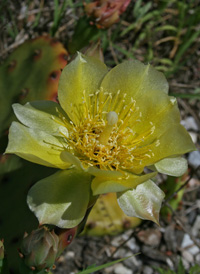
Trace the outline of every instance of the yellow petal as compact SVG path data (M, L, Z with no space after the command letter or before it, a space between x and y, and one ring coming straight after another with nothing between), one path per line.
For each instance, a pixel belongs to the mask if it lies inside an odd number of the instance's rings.
M135 105L132 107L133 111L132 115L132 119L130 119L129 126L133 124L134 118L136 121L136 116L141 113L143 120L148 119L148 121L151 121L151 116L156 114L168 104L169 98L166 94L168 90L168 84L163 74L157 71L149 65L145 65L138 61L132 60L133 61L128 61L121 64L112 69L104 78L101 85L104 91L112 94L113 100L110 111L116 111L120 115L124 107L131 108L131 102L135 101ZM120 91L118 96L117 103L115 103L115 96L118 91ZM138 112L135 114L136 107Z
M149 65L145 65L138 61L134 60L125 62L117 66L108 73L104 78L101 85L104 91L111 93L113 99L109 111L113 111L117 112L119 119L124 121L129 110L131 109L130 116L127 122L126 126L130 126L138 139L144 139L143 141L151 142L157 135L161 135L172 124L180 124L180 116L176 101L176 99L167 95L168 88L168 84L163 74L157 71ZM149 139L145 139L147 135ZM115 100L116 96L118 100Z
M94 167L89 167L87 170L87 172L96 177L99 177L108 178L106 179L110 178L110 179L122 177L124 175L119 171L104 170Z
M154 147L154 151L157 156L157 158L161 158L159 160L163 159L164 158L175 156L179 156L194 150L196 150L196 148L190 136L186 130L182 125L179 125L175 124L162 135L158 138L160 145Z
M59 139L42 131L38 131L34 129L30 129L16 122L13 122L10 128L9 133L9 143L5 153L13 153L29 161L46 166L64 169L70 166L71 164L62 161L60 157L61 150L63 149L61 143L60 144Z
M38 182L31 188L29 192L27 201L30 208L35 214L39 220L40 224L52 224L62 228L70 228L74 227L80 223L85 216L89 201L90 195L90 190L91 176L83 172L80 172L75 169L68 169L70 170L59 171L52 175Z
M149 180L141 184L135 189L126 191L126 192L118 194L118 201L119 205L124 212L127 216L136 217L146 220L150 220L156 223L157 224L159 224L159 214L162 202L165 196L164 192L153 182L153 181Z
M92 186L93 195L106 194L104 193L115 192L121 192L126 190L135 188L138 185L146 181L151 178L156 176L157 173L155 172L151 173L139 176L135 175L129 173L127 178L122 178L124 177L119 178L103 177L95 177L92 182Z
M70 63L70 64L66 66L62 72L59 83L58 95L59 101L62 107L66 112L72 121L76 124L84 117L85 113L85 102L89 103L89 96L87 95L95 93L98 89L101 81L104 76L107 72L107 67L99 60L95 58L85 56L79 53L75 60ZM86 96L84 97L84 91Z
M67 163L71 163L73 165L78 169L84 171L86 171L83 166L81 162L78 157L75 156L69 152L65 151L62 151L60 155L61 160L62 160Z
M137 169L142 166L148 166L157 162L165 158L179 156L194 150L196 149L194 145L190 136L182 125L176 124L174 125L173 125L164 132L161 136L157 136L157 139L149 145L145 145L138 148L134 150L134 155L138 157L140 157L140 155L147 155L142 160L134 163L135 165L135 169ZM133 172L135 171L133 167Z
M21 123L28 127L33 128L37 130L44 131L47 133L57 136L62 136L60 133L61 129L62 131L66 130L67 131L65 124L67 120L67 117L65 117L65 114L60 105L52 101L36 101L34 102L26 103L24 106L19 104L13 104L13 107L15 114Z
M179 157L175 157L173 158L167 158L163 159L155 164L155 167L158 172L172 176L174 176L178 177L183 175L187 171L188 167L187 161L185 158Z

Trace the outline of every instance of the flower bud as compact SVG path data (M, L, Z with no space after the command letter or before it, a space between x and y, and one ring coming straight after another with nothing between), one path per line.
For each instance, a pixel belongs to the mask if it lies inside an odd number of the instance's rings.
M33 231L28 235L25 236L22 243L20 251L21 251L21 254L24 259L24 263L29 267L34 270L35 269L39 270L44 269L48 269L52 267L54 263L58 256L57 257L58 252L59 240L58 236L56 235L54 231L50 231L45 227L43 227Z
M108 28L115 23L119 21L119 16L125 11L131 0L98 0L88 4L85 4L85 11L89 17L94 18L94 22L98 28Z

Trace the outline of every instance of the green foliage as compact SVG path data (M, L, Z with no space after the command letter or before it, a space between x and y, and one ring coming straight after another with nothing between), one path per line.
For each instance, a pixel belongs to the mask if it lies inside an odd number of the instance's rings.
M69 5L71 1L69 0L64 0L60 8L59 6L59 2L58 0L54 0L54 13L53 24L50 30L50 35L53 37L58 29L60 25L63 15L64 17L64 12L65 12L68 5Z
M189 273L190 274L199 274L200 272L200 265L196 264L190 268Z
M90 25L90 18L89 20L86 16L82 16L78 21L76 25L72 39L68 44L67 47L70 53L73 54L80 50L86 46L92 41L96 41L101 35L104 32L100 30L94 25Z
M131 257L130 255L129 257L121 258L123 259L116 260L112 262L108 263L98 266L94 265L90 266L86 269L82 271L77 273L78 274L88 274L104 269L104 268L112 266L112 265L123 261ZM136 253L135 255L137 255Z
M157 270L159 274L184 274L188 273L188 271L186 271L183 264L182 259L180 259L177 271L176 272L172 270L166 270L162 268L159 268L155 267L155 270ZM200 272L200 265L196 264L189 269L189 273L190 274L199 274Z
M169 77L180 69L190 57L193 51L191 50L198 47L198 39L200 35L199 25L200 19L200 7L197 0L189 1L176 1L172 0L168 1L160 1L156 4L152 1L144 2L146 1L139 0L134 3L132 7L131 21L127 22L127 26L118 30L117 34L107 37L108 40L111 40L113 48L116 49L116 54L120 63L125 58L133 58L138 57L138 52L145 48L144 52L139 57L144 59L142 60L146 62L153 62L156 68L164 72ZM119 43L119 37L122 39L128 39L130 44L128 47L123 43ZM118 56L118 52L122 53Z
M170 197L171 198L169 202L169 203L173 210L177 210L178 207L181 201L184 191L184 189L181 189L174 197L173 195L183 184L185 180L184 175L178 178L170 176L168 176L165 182L161 185L161 189L165 192L166 196L165 198L166 200ZM167 206L163 206L161 210L161 216L168 219L170 222L172 213L171 211Z
M198 93L189 94L185 93L187 94L175 93L170 93L171 96L174 96L179 98L192 99L200 99L200 92L196 92Z

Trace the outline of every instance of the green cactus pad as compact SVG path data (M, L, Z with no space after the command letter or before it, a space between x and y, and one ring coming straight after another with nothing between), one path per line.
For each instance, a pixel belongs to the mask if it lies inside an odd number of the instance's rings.
M38 222L35 216L29 209L27 205L26 200L27 193L30 187L39 180L54 173L55 169L45 167L30 163L22 160L22 167L12 172L6 173L0 177L0 200L1 204L0 209L0 237L4 238L4 242L8 260L9 265L13 271L17 274L18 265L20 258L17 250L20 246L25 231L29 233L34 229L38 227Z
M8 259L9 267L14 271L11 273L18 273L18 265L20 258L17 251L25 231L29 232L33 229L37 228L38 224L37 219L28 208L26 201L27 193L31 185L39 180L52 174L55 170L26 162L14 155L2 155L7 145L7 131L11 123L15 118L12 108L12 104L16 102L23 104L29 101L40 100L52 100L56 101L57 95L58 83L62 68L67 64L68 53L61 43L47 36L43 36L26 42L17 48L8 58L0 68L0 134L1 138L0 141L1 145L0 150L0 200L1 204L0 209L0 237L4 238Z
M0 135L7 130L13 118L12 104L16 102L23 104L29 101L40 100L52 100L56 101L57 95L58 81L61 73L61 69L67 64L68 53L61 43L47 36L43 36L32 40L27 41L17 48L8 58L0 68L0 130Z
M83 233L89 235L97 236L108 235L115 235L121 233L127 229L133 228L137 226L142 222L139 218L131 217L126 216L120 208L117 202L116 195L115 193L109 193L99 197L88 218L85 229Z

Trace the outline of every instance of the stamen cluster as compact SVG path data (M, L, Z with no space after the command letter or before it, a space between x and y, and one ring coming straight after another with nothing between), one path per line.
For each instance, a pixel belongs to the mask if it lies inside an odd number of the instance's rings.
M91 95L87 99L84 91L83 96L83 104L84 114L78 125L75 125L72 121L67 135L64 136L67 144L67 149L80 159L84 166L95 166L101 169L110 170L116 170L120 169L131 170L138 165L142 165L142 161L146 158L153 156L151 148L152 145L143 145L145 139L154 132L155 126L150 125L150 129L141 135L139 135L128 126L129 119L134 115L135 123L141 122L139 118L143 115L139 112L139 108L135 107L136 102L132 100L129 105L125 105L125 100L121 100L117 105L117 100L121 91L117 92L114 98L109 94L101 90ZM107 118L109 114L113 114L114 112L119 118L114 125L110 126ZM126 94L123 95L125 98ZM116 113L116 108L118 112Z

